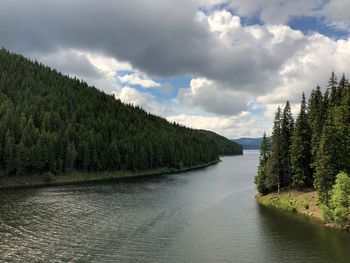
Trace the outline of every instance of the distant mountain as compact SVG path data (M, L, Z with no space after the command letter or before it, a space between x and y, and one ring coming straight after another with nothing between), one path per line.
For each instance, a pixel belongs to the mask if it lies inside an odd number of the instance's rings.
M233 141L241 145L242 145L243 149L256 150L260 149L260 145L262 140L262 137L256 138L247 138L243 137L245 138L234 139L231 141Z

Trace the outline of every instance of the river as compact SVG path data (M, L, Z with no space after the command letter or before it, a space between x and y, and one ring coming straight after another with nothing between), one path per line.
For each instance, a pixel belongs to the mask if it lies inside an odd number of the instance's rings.
M170 175L128 179L107 183L33 189L0 192L0 262L211 262L350 262L350 233L325 228L319 223L300 215L259 206L254 200L255 190L253 179L258 165L258 151L246 151L243 156L223 157L219 164L200 170Z

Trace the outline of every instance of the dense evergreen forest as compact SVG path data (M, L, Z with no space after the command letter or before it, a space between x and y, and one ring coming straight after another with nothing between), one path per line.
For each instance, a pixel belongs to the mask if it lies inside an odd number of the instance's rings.
M266 194L270 192L293 188L300 190L313 188L318 192L319 200L323 206L323 211L329 220L344 221L350 221L350 179L348 175L350 171L350 85L344 74L339 81L333 72L326 90L323 94L319 86L311 92L308 103L303 93L300 112L294 121L288 100L284 109L278 108L275 117L271 141L264 135L261 145L259 167L255 182L259 193Z
M219 154L227 156L228 155L235 155L238 153L243 154L243 147L241 144L235 143L228 143L226 138L211 131L205 130L199 130L200 133L208 137L213 140L219 149Z
M2 48L0 52L0 176L16 176L49 173L56 174L67 173L75 170L84 171L144 170L164 167L179 168L208 163L219 159L219 154L241 154L242 150L240 146L222 137L218 137L171 123L162 118L150 114L138 107L123 104L112 96L104 93L78 79L72 79L37 62L33 62L19 55L13 54Z

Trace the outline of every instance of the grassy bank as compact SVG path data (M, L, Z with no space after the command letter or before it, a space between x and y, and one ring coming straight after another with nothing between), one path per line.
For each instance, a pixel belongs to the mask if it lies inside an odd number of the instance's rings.
M183 172L204 168L218 163L220 160L208 163L194 166L190 167L185 167L180 169L170 168L163 168L144 171L133 172L129 171L101 172L89 172L85 173L81 172L73 172L68 174L56 175L52 175L48 174L44 175L36 175L16 177L6 177L0 179L0 189L19 189L40 187L49 186L69 185L87 183L112 181L124 178L128 178L146 176L152 176Z
M263 196L259 195L255 197L258 203L263 205L270 206L290 211L295 212L301 213L305 215L310 216L318 220L322 220L322 214L320 206L317 200L317 193L314 191L298 191L293 190L289 191L285 191L280 193L272 193Z
M262 205L275 207L281 209L299 213L313 218L316 220L321 221L325 226L333 228L341 229L349 231L349 224L341 224L334 222L324 222L323 214L322 210L321 205L318 200L318 196L316 191L300 191L290 190L288 191L284 191L280 193L271 193L267 195L262 196L257 194L256 198L257 202Z

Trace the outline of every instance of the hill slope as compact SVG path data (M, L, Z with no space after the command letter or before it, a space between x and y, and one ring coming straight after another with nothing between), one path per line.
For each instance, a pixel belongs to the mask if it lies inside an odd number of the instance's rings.
M257 150L260 149L260 145L262 140L262 136L261 138L243 138L235 139L231 140L233 141L241 145L242 145L243 149Z
M46 172L57 174L70 172L74 170L83 171L145 170L163 167L172 167L176 168L187 167L207 163L218 160L221 146L216 144L215 140L199 131L169 123L164 119L147 113L140 108L124 104L114 98L79 80L67 77L37 62L33 62L19 55L12 54L1 48L0 53L0 176L39 174ZM228 154L240 154L234 147Z
M198 130L204 135L205 135L213 140L217 146L219 150L219 154L222 155L226 155L243 154L243 150L242 146L234 142L232 144L232 141L226 138L211 131L203 130Z

